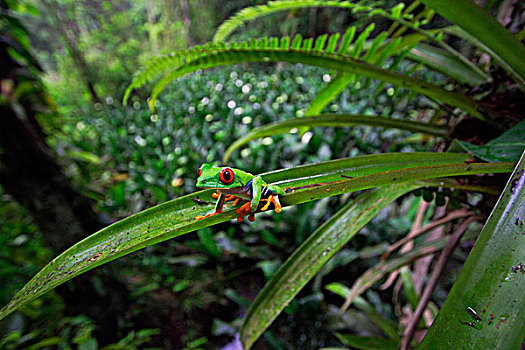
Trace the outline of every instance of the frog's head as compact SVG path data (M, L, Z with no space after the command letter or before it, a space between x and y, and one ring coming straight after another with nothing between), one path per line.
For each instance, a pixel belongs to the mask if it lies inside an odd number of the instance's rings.
M229 188L233 188L243 186L239 178L236 174L234 169L227 167L213 167L209 164L203 163L199 168L197 172L198 174L197 182L196 186L200 188L214 188L218 189Z

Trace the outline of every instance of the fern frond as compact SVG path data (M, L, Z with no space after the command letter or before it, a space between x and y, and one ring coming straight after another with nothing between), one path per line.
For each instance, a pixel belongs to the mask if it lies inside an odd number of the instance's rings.
M365 28L365 29L358 37L355 42L351 51L350 54L353 58L359 58L359 57L361 53L364 48L365 43L368 38L370 34L374 29L376 24L372 23Z
M356 40L351 49L349 55L355 59L360 59L366 62L376 65L380 67L392 53L399 55L412 48L406 45L400 40L393 40L385 44L385 42L388 32L383 32L376 36L376 37L369 46L365 54L360 58L361 54L364 49L367 40L375 25L372 23L362 32ZM305 113L305 116L311 116L320 114L323 109L351 84L356 81L357 75L349 73L340 72L335 78L322 88L312 101ZM356 30L349 30L346 35L352 35ZM395 67L389 67L392 71ZM344 37L341 46L345 41ZM350 43L345 43L345 45L350 45ZM424 39L422 36L420 40Z
M348 1L322 0L282 0L280 1L269 1L267 4L247 7L239 11L233 16L221 24L214 35L213 42L217 42L224 41L232 32L246 23L265 16L279 12L315 7L335 7L343 9L354 9L359 5Z
M369 4L364 0L353 3L349 1L325 0L282 0L280 1L269 1L267 4L248 7L241 10L223 23L218 29L213 39L214 42L224 41L233 31L247 22L252 21L258 18L283 11L295 10L304 8L323 7L332 7L349 10L353 13L366 12L370 17L375 16L380 16L390 20L398 25L394 25L388 30L389 34L400 25L402 26L393 36L394 38L401 35L407 28L415 31L423 35L429 40L440 46L465 64L469 69L474 71L486 81L490 81L491 77L485 72L471 62L463 55L453 48L439 39L438 35L420 28L422 25L427 23L433 15L434 11L427 7L415 17L412 12L420 2L416 1L412 4L404 11L404 5L401 3L395 6L388 11L373 4Z
M317 38L314 46L320 50L304 49L304 46L312 47L312 39L307 39L303 41L303 49L283 48L282 41L271 38L270 43L270 48L265 48L268 39L264 38L258 41L253 40L240 43L217 44L180 51L163 59L156 58L153 60L154 64L148 64L134 79L126 92L126 100L132 89L137 88L160 74L164 74L154 87L148 104L153 109L155 101L164 87L179 77L196 71L221 66L252 62L278 62L301 63L363 76L388 82L422 94L461 109L481 119L485 119L482 109L475 101L459 93L449 91L432 84L381 68L377 66L354 59L347 54L334 53L321 50L327 38ZM282 39L290 45L289 39Z

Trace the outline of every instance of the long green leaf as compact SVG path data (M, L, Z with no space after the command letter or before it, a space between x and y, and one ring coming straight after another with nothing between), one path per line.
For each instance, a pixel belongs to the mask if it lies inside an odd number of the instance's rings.
M283 198L282 204L298 204L331 196L354 191L396 183L428 179L440 177L492 173L510 172L516 163L473 163L468 165L458 164L427 166L396 170L392 170L371 175L360 176L349 180L341 181L325 186L316 186L292 193ZM333 175L333 177L343 177L346 175L338 173ZM300 183L301 180L297 179L294 183ZM286 181L282 183L286 186Z
M482 42L507 63L503 68L511 70L512 76L517 78L522 88L525 88L525 48L523 44L494 18L488 14L485 10L470 0L421 0L424 4L432 8L439 14L454 24L459 26L478 40Z
M465 65L463 61L443 50L426 44L422 43L410 51L406 57L410 60L421 63L430 68L443 73L459 82L474 86L489 82L486 76L480 75L477 71L472 70L470 66Z
M525 151L504 190L465 263L458 278L432 326L421 344L420 349L434 349L437 343L445 347L480 349L518 349L524 340L525 332ZM477 318L472 315L472 310L477 314Z
M212 210L215 200L211 197L213 190L207 190L194 193L154 207L124 219L99 231L78 243L64 252L47 265L20 290L11 302L0 311L0 319L4 317L25 303L39 296L74 277L93 268L140 249L157 243L213 224L230 220L236 217L235 208L227 208L222 214L198 221L194 219L196 215ZM282 197L281 202L285 207L347 192L380 186L391 183L416 180L436 177L511 171L513 163L496 163L464 164L469 155L461 154L415 153L411 154L397 154L394 153L351 158L271 172L263 175L263 179L269 183L278 183L297 189L294 193ZM323 185L304 188L299 187L329 182L340 181ZM342 175L355 178L342 181ZM403 166L408 169L402 172Z
M422 186L422 184L413 182L399 185L393 185L378 189L365 192L346 205L313 233L293 254L282 266L267 284L252 304L244 320L241 330L241 341L245 349L249 349L255 341L273 321L285 307L330 259L346 244L372 219L383 209L394 200L404 194Z
M225 152L223 159L223 163L227 163L232 153L250 141L260 138L290 131L291 129L303 127L338 126L349 126L360 125L375 126L405 130L413 132L417 132L440 137L447 138L449 130L447 127L438 125L414 121L377 116L341 114L326 114L309 118L299 118L277 122L254 129L231 144Z
M400 331L399 327L397 323L389 319L387 319L383 316L370 304L362 297L359 296L355 298L353 303L356 308L364 312L369 319L386 335L390 338L397 340L398 343L400 339ZM350 288L338 282L334 282L329 284L324 288L340 296L345 299L350 293Z

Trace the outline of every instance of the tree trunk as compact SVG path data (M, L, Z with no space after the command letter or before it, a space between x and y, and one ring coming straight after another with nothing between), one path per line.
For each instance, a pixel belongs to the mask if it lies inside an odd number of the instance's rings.
M39 68L34 60L17 41L7 35L0 34L0 85L1 89L0 108L0 184L5 192L11 195L32 214L47 246L59 253L88 235L97 231L103 226L89 199L78 192L61 170L52 151L45 142L45 135L36 118L37 110L41 114L47 103L43 87L34 71ZM117 340L119 316L123 314L127 307L127 289L105 268L84 275L57 289L65 301L67 314L86 314L95 321L97 328L95 335L102 345ZM19 52L26 52L26 67L14 60L8 52L9 48ZM22 82L26 88L31 85L31 91L19 97L14 93ZM102 296L95 287L94 276L101 282L105 291ZM5 7L5 2L0 0L0 7Z

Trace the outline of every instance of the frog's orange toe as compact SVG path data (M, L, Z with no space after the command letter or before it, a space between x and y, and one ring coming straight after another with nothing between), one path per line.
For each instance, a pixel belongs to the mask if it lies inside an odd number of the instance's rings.
M238 222L242 222L244 220L244 216L249 213L251 213L252 208L251 206L251 202L248 202L244 204L236 210L236 213L239 214L238 219L237 217ZM249 219L251 222L250 218Z
M216 212L210 213L203 216L202 215L198 215L194 218L197 220L201 220L218 214L222 213L222 210L217 210Z

